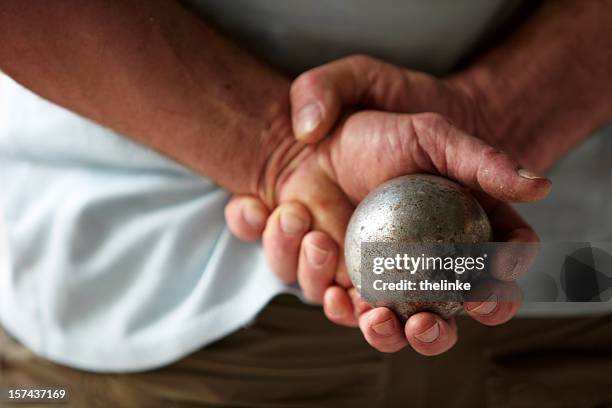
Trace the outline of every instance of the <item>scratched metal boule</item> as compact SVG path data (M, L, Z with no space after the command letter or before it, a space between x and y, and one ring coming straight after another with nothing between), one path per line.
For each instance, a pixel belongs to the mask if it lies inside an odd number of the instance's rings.
M464 188L456 183L444 178L431 175L418 174L398 177L383 184L373 191L358 205L348 225L345 243L345 254L348 272L355 287L360 291L361 242L393 243L411 242L416 243L473 243L490 241L492 233L488 217L476 199ZM444 317L449 317L461 309L461 301L429 302L411 300L410 291L394 293L386 292L378 295L375 301L369 300L373 305L389 307L404 319L417 312L425 310L432 311ZM363 254L364 257L375 256L372 254ZM430 272L419 271L423 274Z

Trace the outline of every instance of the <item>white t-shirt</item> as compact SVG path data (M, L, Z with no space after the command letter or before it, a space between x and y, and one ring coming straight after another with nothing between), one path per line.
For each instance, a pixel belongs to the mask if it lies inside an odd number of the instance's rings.
M33 351L54 361L78 368L99 371L141 370L166 364L228 334L246 323L275 295L286 289L267 269L259 245L242 243L229 234L222 212L229 195L207 180L151 151L38 97L4 76L0 83L0 173L2 177L0 200L3 209L6 238L1 257L5 268L0 274L0 318L3 326Z
M229 195L206 179L140 145L39 98L7 78L0 78L0 202L4 225L0 233L0 322L8 331L37 354L62 364L93 371L135 371L166 365L234 331L250 321L274 295L291 289L281 284L266 268L259 244L243 244L230 235L223 218L223 208ZM498 0L381 1L377 2L324 0L316 2L263 0L195 1L190 4L265 59L289 72L297 72L338 57L354 53L367 53L408 66L439 73L447 71L478 42L491 25L499 24L516 8L517 2ZM575 210L574 216L586 215L598 204L602 189L601 178L591 180L592 202ZM584 183L577 173L572 182ZM552 210L543 206L542 214Z

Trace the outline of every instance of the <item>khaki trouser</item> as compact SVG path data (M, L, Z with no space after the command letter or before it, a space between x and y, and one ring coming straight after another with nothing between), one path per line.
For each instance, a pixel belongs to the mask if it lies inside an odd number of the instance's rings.
M338 327L328 322L319 308L303 305L296 298L281 296L273 301L258 318L256 322L176 363L158 370L136 374L93 374L62 367L35 356L5 334L0 332L0 384L20 386L66 386L70 391L70 406L79 407L412 407L582 407L597 408L612 407L612 316L571 319L518 319L499 327L484 327L462 316L459 320L460 341L452 351L437 357L422 357L408 348L396 354L381 354L370 348L357 330Z

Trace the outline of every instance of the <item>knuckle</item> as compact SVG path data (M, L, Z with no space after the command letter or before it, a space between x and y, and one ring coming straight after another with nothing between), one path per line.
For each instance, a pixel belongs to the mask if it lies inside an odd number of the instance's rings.
M486 145L483 149L481 154L482 154L483 159L487 161L488 162L493 162L497 160L505 160L509 159L509 156L505 153L489 145Z
M415 128L419 129L432 130L439 130L442 128L447 128L451 126L450 121L442 115L438 113L432 112L426 112L413 115L413 120Z
M312 218L310 213L306 207L299 202L293 201L289 203L284 205L283 208L288 210L294 214L298 216L309 226Z
M296 96L301 93L306 92L314 88L321 87L323 84L322 73L320 68L316 68L305 72L299 75L292 83L290 89L290 93L292 96Z

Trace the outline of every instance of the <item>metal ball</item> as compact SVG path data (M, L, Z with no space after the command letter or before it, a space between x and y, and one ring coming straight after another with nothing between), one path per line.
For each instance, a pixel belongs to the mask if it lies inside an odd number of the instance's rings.
M348 273L355 287L360 291L361 263L362 258L361 247L362 242L375 242L386 243L401 242L434 243L448 242L467 243L485 242L490 240L492 235L491 227L485 211L467 189L448 179L432 175L416 174L395 178L383 184L366 196L353 213L348 226L345 241L345 255ZM369 301L375 306L386 306L393 310L401 319L405 320L414 313L425 310L434 312L446 318L461 310L463 304L459 301L431 302L416 301L410 296L410 292L402 292L399 296L392 296L383 291L379 298Z

